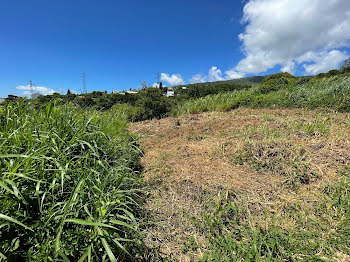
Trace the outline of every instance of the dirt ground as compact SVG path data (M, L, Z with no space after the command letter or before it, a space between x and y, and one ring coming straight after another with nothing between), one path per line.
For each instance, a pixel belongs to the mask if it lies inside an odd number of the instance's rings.
M350 115L323 111L256 109L239 109L231 112L214 112L165 118L160 120L145 121L132 124L129 129L140 137L141 148L145 151L142 161L145 171L144 175L149 195L146 205L148 220L146 241L151 247L155 245L163 256L182 261L192 261L195 257L189 257L184 250L183 246L192 236L201 241L201 235L193 228L192 218L200 215L204 203L211 196L231 192L242 195L257 206L254 211L258 214L266 207L271 210L278 209L300 199L307 199L312 202L313 192L329 181L336 179L339 165L350 164ZM252 159L259 158L256 162L269 159L270 155L263 156L259 148L266 144L272 145L274 152L281 151L280 155L285 158L296 152L295 162L300 161L306 162L311 173L317 173L317 177L301 185L297 191L285 187L285 177L279 174L277 167L270 172L262 172L252 164L237 163L237 157L252 147ZM197 257L202 255L198 252Z

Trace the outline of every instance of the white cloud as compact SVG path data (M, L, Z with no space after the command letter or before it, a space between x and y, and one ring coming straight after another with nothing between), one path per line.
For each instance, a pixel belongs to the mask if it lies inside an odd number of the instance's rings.
M16 89L19 90L23 91L22 94L23 95L29 95L33 92L34 93L39 93L43 95L49 95L55 93L55 91L49 88L45 87L35 86L31 87L28 85L26 86L17 86Z
M313 60L315 63L308 65L307 64L303 65L307 74L310 74L315 75L319 73L328 71L331 69L337 68L340 63L344 61L347 57L348 56L344 53L337 50L331 50L330 52L326 52L319 55L320 56L315 56Z
M197 74L192 76L191 80L190 78L190 83L197 83L210 82L228 80L234 79L241 78L244 76L242 73L238 72L233 69L225 71L223 76L222 71L217 67L216 66L212 66L208 71L208 75Z
M163 81L164 81L171 85L180 85L184 84L184 81L181 75L179 74L174 74L170 75L165 73L161 73L161 77L160 80Z
M217 81L221 81L225 79L222 76L222 71L215 66L214 66L210 68L208 74L208 78L209 82Z
M297 65L296 64L294 61L287 61L289 62L285 63L281 69L282 72L287 72L291 74L294 74L296 70Z
M304 66L305 72L314 74L319 72L337 68L346 54L336 49L349 46L350 34L350 0L331 0L327 1L321 0L249 0L243 9L244 15L241 23L246 24L244 33L240 34L239 38L242 42L242 49L245 56L232 71L240 75L260 73L279 65L282 71L294 72L297 66L306 62L311 64Z
M228 80L235 79L244 77L244 74L241 73L236 71L237 70L232 69L230 70L225 71L227 81Z
M202 83L207 81L207 77L201 74L195 74L195 76L194 74L190 80L191 85L192 84L197 83Z

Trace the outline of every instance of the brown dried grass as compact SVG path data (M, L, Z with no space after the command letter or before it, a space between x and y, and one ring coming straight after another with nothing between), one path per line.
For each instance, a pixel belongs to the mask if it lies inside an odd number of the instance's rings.
M311 208L316 200L315 193L325 184L335 179L339 165L350 164L350 115L323 111L256 109L239 109L231 112L214 112L181 116L177 118L170 117L159 120L145 121L132 124L129 129L140 137L141 145L145 152L142 162L145 169L144 175L149 191L149 197L145 206L148 213L147 242L150 246L155 245L163 255L183 261L191 261L201 254L199 248L192 258L181 250L183 245L191 236L198 242L205 241L192 224L192 217L199 216L204 203L212 196L228 190L244 197L251 208L251 213L259 220L264 208L276 214L285 212L294 203L301 202ZM311 165L316 168L319 178L294 190L281 186L284 178L273 172L260 172L248 164L237 165L234 160L240 150L246 149L247 144L260 144L267 141L272 142L278 141L282 151L284 145L291 144L306 151ZM316 120L325 124L326 132L321 129L310 133L304 126Z

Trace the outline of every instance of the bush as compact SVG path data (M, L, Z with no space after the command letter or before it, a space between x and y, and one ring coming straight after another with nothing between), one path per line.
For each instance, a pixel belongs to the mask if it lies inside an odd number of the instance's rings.
M296 77L295 77L289 73L287 72L282 72L280 73L276 73L268 76L261 82L264 83L271 81L269 80L278 79L284 78L287 79L296 79Z
M264 94L266 94L270 92L279 90L286 87L290 84L295 82L296 77L295 77L288 73L276 73L265 78L259 86L259 91Z
M135 121L155 118L161 118L167 115L168 112L170 112L173 103L163 95L162 90L161 90L157 88L148 88L146 89L141 91L140 94L141 98L136 102L136 106L141 109L139 112L139 116L137 120Z

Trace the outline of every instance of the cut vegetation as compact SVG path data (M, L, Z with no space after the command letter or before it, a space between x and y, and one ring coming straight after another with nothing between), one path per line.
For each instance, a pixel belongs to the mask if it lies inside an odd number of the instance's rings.
M299 110L239 109L231 112L213 112L135 123L130 129L141 136L142 146L146 152L142 162L146 168L145 177L150 193L146 208L148 212L147 241L150 246L155 246L164 258L174 261L350 261L350 212L350 185L350 114L321 110L311 111Z

